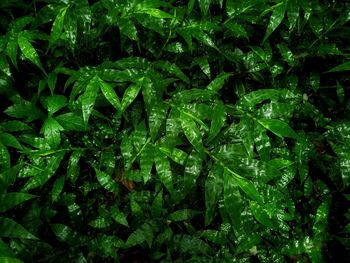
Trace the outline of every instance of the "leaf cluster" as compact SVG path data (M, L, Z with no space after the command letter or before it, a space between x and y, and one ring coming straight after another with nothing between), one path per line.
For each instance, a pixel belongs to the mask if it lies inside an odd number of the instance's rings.
M340 262L350 246L350 137L349 20L350 4L345 1L287 0L268 1L202 0L177 1L139 0L33 0L2 0L0 4L0 94L1 98L0 135L0 262L296 262Z

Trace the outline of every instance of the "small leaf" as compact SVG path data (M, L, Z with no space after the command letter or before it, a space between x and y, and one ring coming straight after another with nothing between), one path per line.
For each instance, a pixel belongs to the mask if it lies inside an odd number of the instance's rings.
M92 226L93 227L98 229L102 229L107 227L111 224L109 220L107 218L103 217L98 217L97 219L90 221L88 225Z
M100 184L107 190L111 192L117 193L119 192L119 188L117 183L110 175L95 168L96 176Z
M200 212L195 210L189 209L182 209L171 213L168 217L171 221L184 221L192 219L195 215L199 214Z
M350 69L350 61L343 63L327 71L326 73L334 72L349 71Z
M127 88L123 96L123 98L121 104L121 109L123 113L129 105L135 100L141 88L142 84L142 80L137 84L135 85L133 84Z
M10 167L10 155L8 151L6 146L4 146L1 142L0 144L0 170L5 169L11 168ZM0 178L1 180L1 176Z
M18 44L24 56L29 60L43 71L44 71L43 67L42 66L38 55L37 52L30 42L28 38L22 34L20 34L18 38Z
M22 263L24 262L16 258L8 257L0 256L0 262L5 263Z
M154 8L143 8L145 9L137 10L137 13L142 13L147 14L153 17L161 19L166 18L173 18L173 15L167 13L158 9Z
M132 19L123 19L123 18L118 21L118 25L120 29L120 32L124 35L131 39L131 40L138 41L138 37L137 35L138 33L136 28L134 24L131 20Z
M198 152L202 154L204 153L204 149L202 141L202 137L200 131L195 122L192 118L188 116L185 112L181 111L180 116L181 123L183 131L185 135L189 141Z
M74 184L76 180L78 177L80 171L80 167L78 163L83 152L80 150L77 150L73 151L69 159L67 169L67 176L73 184Z
M51 116L58 111L67 105L67 99L65 96L61 95L52 95L46 99L47 103L47 109L49 113L49 116Z
M61 140L60 133L63 129L63 128L54 118L50 117L49 117L45 122L42 128L45 138L49 144L52 148L57 148L59 145Z
M344 100L344 89L338 81L336 81L337 85L336 83L336 89L339 102L342 103Z
M177 65L173 63L171 63L167 61L158 61L154 63L154 65L155 67L168 72L176 76L180 79L187 83L191 82L190 81L189 79Z
M20 204L26 201L34 198L37 197L37 196L25 193L22 193L13 192L9 193L0 195L0 212L4 212L19 204Z
M65 177L64 176L60 176L54 183L53 187L51 192L52 202L56 202L63 189L65 181Z
M107 83L101 80L100 79L100 84L101 90L106 99L107 99L116 110L121 111L122 107L119 99L116 93L112 87Z
M241 189L242 191L246 193L248 197L249 197L253 200L257 201L259 203L263 203L263 200L259 193L255 187L251 182L244 178L239 176L235 175L233 175L237 184Z
M292 128L286 123L277 119L259 119L258 122L264 127L269 130L276 135L282 138L285 137L286 137L294 139L298 139L298 136Z
M223 103L220 101L221 102L216 102L213 110L212 117L211 125L208 138L208 142L212 141L219 133L222 127L225 125L226 117L225 107Z
M186 162L184 174L184 183L185 193L190 191L190 190L196 186L196 181L202 169L202 160L198 153L194 151L192 151L188 158Z
M242 104L249 106L247 107L252 107L268 99L272 99L276 97L280 94L279 90L273 89L261 89L251 92L243 97L242 100Z
M211 91L218 92L222 87L225 82L226 79L232 75L229 73L223 73L225 72L221 73L211 82L210 83L207 87L207 89Z
M84 125L84 121L81 115L78 115L74 113L68 112L70 113L65 113L55 117L55 118L63 128L65 132L66 131L86 131L86 126Z
M210 170L205 182L205 205L206 209L205 218L205 226L209 225L212 221L214 217L217 210L217 203L223 190L224 185L223 184L223 180L222 176L223 174L223 170L221 166L217 165Z
M198 0L199 2L200 8L203 15L207 15L208 11L210 6L211 0Z
M1 134L0 132L0 143L9 147L12 147L21 150L23 149L21 144L20 144L16 138L16 137L11 134L2 132Z
M85 91L81 98L82 110L84 122L87 125L90 116L96 100L98 93L99 87L99 83L97 75L90 80L90 81L87 86Z
M223 183L224 189L224 200L225 208L227 212L231 219L233 226L239 229L241 224L241 219L242 203L241 196L239 190L239 188L235 180L235 179L225 168L223 176L224 184Z
M51 45L55 43L60 37L62 33L64 25L64 21L67 10L69 6L67 6L60 9L54 21L51 29L50 44Z
M282 1L274 6L273 9L272 15L271 15L264 38L263 42L265 42L270 35L274 32L281 23L285 15L287 5L286 4L287 1Z
M129 227L125 214L120 211L114 206L111 209L110 214L111 212L111 217L118 223L127 227Z
M25 239L33 239L38 240L38 238L36 237L24 228L24 227L17 223L13 220L9 218L4 217L0 217L0 237L18 238Z
M272 229L276 228L275 227L274 224L265 210L262 206L257 203L253 201L251 201L250 204L250 208L253 214L257 221L266 226Z
M154 157L156 169L159 176L160 180L166 188L170 193L172 195L174 195L174 191L172 173L169 161L167 156L159 150L157 150Z

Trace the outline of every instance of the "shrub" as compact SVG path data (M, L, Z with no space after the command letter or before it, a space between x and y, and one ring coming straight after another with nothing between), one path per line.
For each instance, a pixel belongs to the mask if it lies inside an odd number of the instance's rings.
M0 127L0 262L323 262L340 262L349 251L350 117L349 98L349 20L350 4L345 1L287 0L270 1L198 0L183 1L117 0L42 0L26 1L1 0L0 7L0 92L2 97Z

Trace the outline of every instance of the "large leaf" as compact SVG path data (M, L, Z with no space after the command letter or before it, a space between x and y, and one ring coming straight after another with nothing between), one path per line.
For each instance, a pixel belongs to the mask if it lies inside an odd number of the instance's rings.
M85 124L87 124L96 100L98 94L99 88L99 80L97 76L94 76L90 81L86 87L86 89L84 93L81 98L82 111Z

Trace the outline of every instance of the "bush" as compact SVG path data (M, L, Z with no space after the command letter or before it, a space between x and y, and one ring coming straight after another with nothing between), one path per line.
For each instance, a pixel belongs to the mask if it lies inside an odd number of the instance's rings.
M0 262L279 262L342 262L350 248L349 202L350 168L349 45L350 5L347 1L285 0L271 1L197 0L184 1L130 0L35 0L1 0L0 7L0 92L2 97L0 127Z

